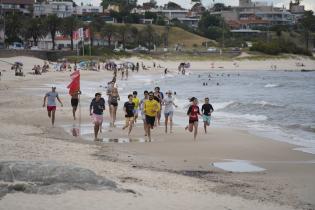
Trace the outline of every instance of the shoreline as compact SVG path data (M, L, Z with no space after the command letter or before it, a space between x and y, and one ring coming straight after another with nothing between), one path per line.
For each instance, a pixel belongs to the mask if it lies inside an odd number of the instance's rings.
M14 78L0 81L0 143L0 157L1 161L12 160L37 161L55 161L74 164L92 170L98 175L110 178L126 189L133 189L138 194L130 195L106 190L98 191L85 191L75 190L56 195L46 195L19 193L8 194L0 200L0 208L9 209L31 209L43 207L50 209L82 209L99 209L99 206L106 205L113 209L128 208L132 210L139 209L145 209L149 206L153 209L189 208L202 209L315 209L315 204L313 198L315 186L312 175L315 174L315 155L293 150L294 145L256 136L245 131L228 128L210 128L209 134L204 135L203 130L199 128L198 140L194 143L192 134L183 131L184 129L174 127L174 133L165 135L163 126L153 130L153 143L128 143L124 144L91 142L71 136L61 125L72 124L70 101L69 96L63 95L64 108L57 107L56 127L52 128L45 109L41 107L43 95L50 88L44 85L58 82L69 83L69 73L51 72L40 76L28 75L24 78ZM229 172L210 166L214 162L226 162L230 160L248 160L253 164L268 170L260 172L247 173ZM111 72L97 72L81 71L86 80L99 81L111 78ZM104 134L107 138L127 137L127 133L118 128L113 129L109 133L105 127ZM142 124L137 124L131 135L135 138L143 137ZM90 122L87 110L83 110L82 122ZM142 71L146 74L161 74L162 71ZM30 59L29 64L25 61L25 70L34 60ZM108 110L105 110L105 121L108 122ZM21 204L27 201L27 205L22 208ZM153 202L160 201L160 205L156 206ZM120 112L118 120L124 119ZM85 95L82 100L90 100ZM131 207L129 203L136 204Z

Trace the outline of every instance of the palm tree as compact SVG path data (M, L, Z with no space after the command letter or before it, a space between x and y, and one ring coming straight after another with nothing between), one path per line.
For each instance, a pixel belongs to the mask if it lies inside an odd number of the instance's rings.
M52 50L55 50L55 37L56 33L60 28L61 19L58 17L56 17L58 16L54 14L52 15L48 15L45 19L45 24L47 28L46 28L48 33L50 33L52 41L53 46Z
M44 37L46 33L44 29L44 25L42 19L38 18L26 18L23 24L23 35L25 39L27 39L32 38L34 42L34 46L37 46L38 44L38 40Z
M62 34L68 36L70 36L71 44L71 50L73 50L73 31L77 30L78 26L79 28L80 23L77 18L73 16L71 16L64 18L62 21L61 27L60 29Z
M113 36L116 32L117 31L117 27L115 25L111 24L106 24L102 27L101 32L101 34L102 36L107 38L109 48L111 48L111 41Z

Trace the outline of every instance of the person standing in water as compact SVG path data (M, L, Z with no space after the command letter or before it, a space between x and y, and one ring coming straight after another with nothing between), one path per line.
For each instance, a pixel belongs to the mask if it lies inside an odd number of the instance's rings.
M151 129L153 129L154 128L155 120L156 117L158 112L160 109L160 103L155 100L153 92L150 92L149 95L149 100L146 100L144 103L144 111L146 118L146 125L147 133L150 143L151 141Z
M103 120L103 112L105 109L105 102L104 98L101 97L101 93L96 93L95 96L94 100L93 98L90 104L90 117L91 115L93 120L94 126L94 140L96 141L100 140L96 137L98 137L98 133L101 129L100 127L102 126Z
M173 119L174 108L173 107L174 105L177 109L177 105L175 105L174 100L174 98L172 96L172 91L169 90L167 93L166 91L167 97L165 97L163 101L163 105L165 105L164 113L165 119L165 133L167 133L168 122L168 118L170 122L170 133L172 133Z
M61 101L57 92L56 91L56 87L54 86L52 86L52 91L49 92L45 94L43 105L44 108L46 104L46 98L47 100L47 107L48 117L51 118L52 126L54 126L55 119L56 103L56 99L58 100L61 105L61 107L63 107L63 103Z
M184 129L187 130L187 128L189 132L195 131L194 132L194 139L195 141L197 136L198 130L198 115L200 115L200 111L199 109L198 102L197 98L193 97L190 100L191 103L192 101L192 105L189 108L187 112L187 114L189 117L189 125Z
M134 121L134 111L135 103L133 101L133 95L129 94L131 95L128 95L128 100L126 103L125 101L124 108L126 122L125 126L122 128L123 130L127 128L128 127L129 127L129 131L128 134L129 136L131 132L133 127Z
M79 102L79 96L81 93L80 89L79 91L78 91L74 93L72 93L71 98L71 102L73 117L75 121L76 119L76 112Z
M204 130L206 134L207 132L207 126L211 125L210 124L211 118L211 114L214 110L212 105L209 103L209 99L207 96L205 99L205 104L202 105L202 109L201 110L203 114L202 116L203 118L204 126Z

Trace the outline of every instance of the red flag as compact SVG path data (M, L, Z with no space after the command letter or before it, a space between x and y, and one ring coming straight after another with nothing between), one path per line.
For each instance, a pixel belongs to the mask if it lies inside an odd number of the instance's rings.
M67 87L69 90L69 94L72 95L76 93L80 90L80 73L79 71L75 71L75 72L70 75L70 76L72 80L72 81Z

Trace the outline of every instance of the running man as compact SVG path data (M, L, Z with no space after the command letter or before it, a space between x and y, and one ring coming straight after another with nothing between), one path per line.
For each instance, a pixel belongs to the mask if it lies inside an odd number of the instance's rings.
M200 115L199 107L197 106L198 102L197 98L193 97L190 100L191 103L192 101L192 105L189 108L187 112L187 114L189 117L189 125L184 129L187 130L188 128L189 132L192 132L194 129L194 140L196 140L198 129L198 115Z
M91 115L93 120L94 126L94 138L95 142L101 140L97 138L98 134L99 130L100 131L103 121L103 112L105 109L105 102L104 98L101 97L101 93L96 93L95 96L94 100L93 98L90 104L90 117ZM93 114L92 112L93 109Z
M167 96L163 101L163 105L165 105L164 113L165 119L165 133L167 133L168 119L170 120L170 133L172 133L173 119L173 115L174 109L173 107L174 105L176 109L177 107L177 105L175 105L174 100L174 98L172 96L172 92L170 89L167 93L166 91Z
M150 92L149 95L149 99L144 102L144 111L146 118L146 125L147 133L150 143L151 141L151 134L150 130L154 128L155 120L156 117L158 112L160 109L160 103L155 100L154 101L154 96L153 92Z
M210 124L211 118L211 114L214 110L212 105L209 103L209 99L207 96L205 99L205 104L202 105L202 109L201 110L203 114L202 116L203 118L204 126L204 130L206 134L207 132L207 126L211 125Z
M129 131L128 134L129 136L133 127L134 121L134 111L135 103L133 101L133 95L129 94L131 95L128 95L128 100L126 103L125 101L124 108L126 122L125 126L122 128L123 130L127 128L128 127L129 127Z
M141 114L143 122L144 129L145 133L145 136L147 136L146 119L144 111L144 104L147 99L148 101L149 95L148 97L149 93L146 89L144 92L144 97L140 102L139 107L140 105Z
M59 102L61 106L62 107L63 107L63 103L61 101L57 92L56 91L56 87L54 86L52 86L52 91L49 92L45 94L43 105L43 107L45 107L46 101L47 98L47 107L48 117L51 118L52 126L54 126L55 119L56 103L56 97Z
M134 110L134 122L136 123L137 121L139 110L140 99L137 97L137 91L133 91L133 98L132 100L135 105Z
M71 105L73 109L72 108L73 116L74 120L76 120L76 116L75 115L79 102L79 96L81 93L80 89L79 91L76 92L71 95Z

